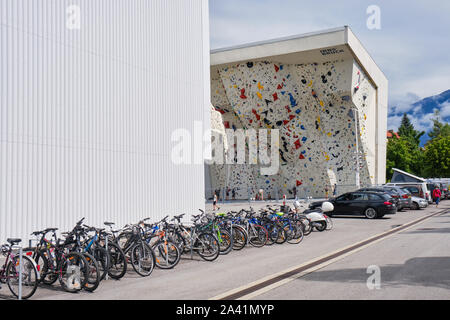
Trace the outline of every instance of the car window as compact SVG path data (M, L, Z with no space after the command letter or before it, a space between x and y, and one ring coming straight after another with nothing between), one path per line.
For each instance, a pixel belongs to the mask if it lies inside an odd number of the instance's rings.
M418 188L416 187L406 187L405 189L409 190L410 192L414 194L418 194L420 192Z
M348 193L350 194L345 194L340 196L337 198L335 199L338 201L348 201L352 199L352 194Z
M370 200L368 198L368 194L364 193L357 193L353 194L353 201L366 201Z
M369 200L374 201L379 201L383 199L381 196L374 194L369 194Z

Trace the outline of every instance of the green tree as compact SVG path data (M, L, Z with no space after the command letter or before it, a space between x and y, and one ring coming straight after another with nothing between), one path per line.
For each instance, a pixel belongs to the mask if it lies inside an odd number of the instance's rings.
M402 136L407 136L411 134L414 130L414 127L406 113L405 112L401 121L401 124L398 130L399 135Z
M450 136L450 125L447 123L443 124L441 121L440 111L435 109L434 114L434 118L432 119L433 123L433 127L431 131L427 134L430 138L429 142L426 143L428 143L432 141L441 136L446 137Z
M398 135L399 133L400 137L408 140L412 143L418 146L420 145L420 139L425 133L425 131L416 131L408 116L405 112L404 114L401 123L401 124L398 130Z
M394 136L394 137L388 140L387 147L386 176L389 181L392 177L393 173L393 168L397 168L404 171L420 176L423 172L424 168L424 151L416 142L409 138L402 137L398 138Z
M439 136L433 140L426 146L425 155L425 165L424 172L427 177L441 177L445 178L450 177L450 136Z
M397 168L404 171L411 172L411 164L413 161L413 157L410 151L411 149L411 143L406 139L401 138L399 139L394 136L394 137L388 140L387 147L386 177L389 181L392 177L393 173L393 168Z

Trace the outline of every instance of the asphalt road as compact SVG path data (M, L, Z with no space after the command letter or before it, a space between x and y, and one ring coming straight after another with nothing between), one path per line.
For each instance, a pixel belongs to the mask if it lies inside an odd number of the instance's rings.
M197 257L191 260L189 256L183 257L179 265L173 270L155 270L150 277L142 278L130 270L121 281L110 280L104 281L94 293L83 292L76 294L65 293L56 283L53 287L41 287L32 299L108 299L167 299L172 300L221 298L231 292L245 288L250 284L297 266L314 260L371 237L437 212L447 209L446 214L430 218L406 230L389 236L338 259L334 262L303 275L290 277L283 284L279 283L272 287L265 287L243 299L450 299L450 201L443 201L437 210L433 205L424 210L399 212L395 215L372 221L359 217L333 217L334 227L331 231L315 232L305 237L302 243L295 245L287 244L256 248L251 247L222 256L213 262L206 262ZM373 265L379 267L380 275L380 289L368 289L367 279L372 275L367 273L367 268ZM7 294L5 287L2 293Z
M296 279L287 284L254 297L254 299L286 300L291 299L299 300L310 299L335 299L368 300L373 299L408 300L419 299L423 300L434 299L450 300L450 212L446 214L430 218L425 222L411 229L396 234L388 239L384 240L326 267ZM368 278L373 275L375 268L379 274L379 287L374 286L374 280L370 279L367 286ZM374 266L368 270L369 266Z

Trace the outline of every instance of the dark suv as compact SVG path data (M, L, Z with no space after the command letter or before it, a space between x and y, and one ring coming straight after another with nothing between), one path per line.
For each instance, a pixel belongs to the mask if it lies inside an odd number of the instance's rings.
M395 205L397 209L397 211L399 211L403 210L404 206L400 203L400 195L397 191L389 189L385 189L384 187L371 187L367 188L362 188L357 191L372 192L377 192L386 194L390 196L394 202Z
M328 213L329 216L346 215L364 215L366 218L371 219L381 218L385 215L390 215L395 214L397 210L395 204L392 203L392 199L387 193L379 192L361 192L357 191L344 194L338 197L327 200L327 201L332 203L334 207L333 211ZM318 201L310 204L309 208L313 210L321 206L324 201Z
M395 190L399 195L400 196L399 200L399 204L403 210L404 207L409 209L413 206L412 205L411 193L404 190L400 187L396 186L383 186L384 189L391 190Z

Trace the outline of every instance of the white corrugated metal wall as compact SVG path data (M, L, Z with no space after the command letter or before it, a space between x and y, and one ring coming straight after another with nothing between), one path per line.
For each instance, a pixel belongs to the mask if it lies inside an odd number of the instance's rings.
M195 213L204 206L204 165L175 166L171 160L171 133L178 128L193 130L194 121L203 121L209 127L209 45L207 0L0 0L0 242L9 237L23 237L24 241L32 231L48 227L58 227L63 231L71 229L78 219L85 216L87 224L102 226L105 220L115 221L120 226L150 216L156 220L168 214ZM80 8L79 20L79 29L66 28L68 19L77 18L72 10L66 11L73 4Z

